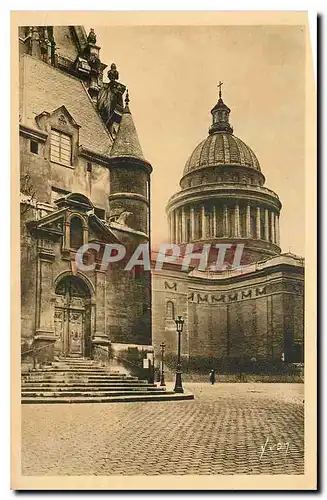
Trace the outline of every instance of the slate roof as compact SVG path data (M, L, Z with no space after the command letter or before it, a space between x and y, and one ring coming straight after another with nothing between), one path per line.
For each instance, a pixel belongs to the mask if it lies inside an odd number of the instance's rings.
M113 157L126 157L126 156L140 159L145 160L141 146L138 137L135 125L131 113L127 104L124 109L118 132L111 150L110 156Z
M20 79L20 119L22 124L33 128L37 128L35 117L44 111L51 113L59 107L64 105L77 123L81 126L80 131L80 145L96 153L109 156L111 147L113 141L100 117L95 109L84 85L80 80L61 71L39 60L28 55L23 55L21 58Z

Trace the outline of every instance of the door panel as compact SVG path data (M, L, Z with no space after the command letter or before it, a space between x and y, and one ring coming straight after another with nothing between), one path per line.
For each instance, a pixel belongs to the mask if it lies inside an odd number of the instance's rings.
M56 299L54 317L55 334L57 339L55 343L55 354L65 356L83 356L88 353L89 349L85 350L85 344L89 343L90 331L90 323L89 319L90 313L90 295L86 286L79 278L71 276L60 281L56 288Z
M69 311L68 340L69 344L68 349L68 355L75 355L84 356L84 311L71 310Z

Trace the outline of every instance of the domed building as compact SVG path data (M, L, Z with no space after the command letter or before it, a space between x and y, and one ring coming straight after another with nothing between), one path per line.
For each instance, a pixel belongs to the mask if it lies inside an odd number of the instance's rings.
M165 263L162 270L153 271L153 341L156 352L159 352L159 343L165 341L168 352L176 353L176 329L174 320L177 315L184 315L185 321L182 344L182 354L189 358L220 360L228 358L272 361L303 362L303 344L304 332L303 317L304 259L293 254L281 252L279 221L282 204L277 194L265 186L265 178L258 159L252 149L233 133L233 129L229 121L230 109L223 101L220 88L218 101L211 111L212 121L208 136L197 145L186 162L180 182L180 191L169 199L167 209L170 243L180 245L182 257L187 244L194 244L194 248L202 249L205 244L211 248L206 269L201 271L193 268L184 269L180 261ZM218 244L224 244L228 249L224 265L219 270L212 265L217 255L212 251ZM239 267L233 266L233 257L237 245L244 245Z
M279 219L281 203L276 193L264 187L265 179L255 153L240 139L234 135L229 120L230 110L223 101L220 92L219 100L211 111L213 118L208 137L199 143L190 156L186 163L180 183L181 191L170 198L167 209L171 242L180 244L200 242L211 243L221 242L235 244L244 243L243 264L259 261L280 254L279 239Z

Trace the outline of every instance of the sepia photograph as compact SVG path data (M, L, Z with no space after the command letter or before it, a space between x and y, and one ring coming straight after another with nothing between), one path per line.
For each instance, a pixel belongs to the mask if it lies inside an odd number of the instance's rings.
M315 94L308 23L306 13L244 13L165 13L84 13L12 13L12 49L17 60L12 69L12 137L16 158L12 163L12 221L17 239L12 249L17 255L13 345L12 410L17 416L12 446L18 454L12 469L13 489L315 489L316 435L307 447L309 429L315 430L315 264L306 247L315 223L315 181Z

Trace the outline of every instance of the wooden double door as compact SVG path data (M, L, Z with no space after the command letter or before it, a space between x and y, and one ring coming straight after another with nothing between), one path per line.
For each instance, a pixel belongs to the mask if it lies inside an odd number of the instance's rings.
M81 279L74 276L69 276L60 281L56 289L56 298L54 314L54 325L56 340L54 347L56 355L68 357L82 357L90 355L90 294L85 284Z

